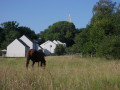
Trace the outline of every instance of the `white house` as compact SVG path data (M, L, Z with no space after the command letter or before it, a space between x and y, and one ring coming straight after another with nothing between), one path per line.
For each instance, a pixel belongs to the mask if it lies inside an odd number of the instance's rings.
M56 42L56 40L52 41L49 40L39 46L35 40L34 41L27 37L28 36L23 35L21 38L17 39L16 39L11 43L7 46L7 57L25 57L28 50L31 49L36 49L37 50L42 49L43 51L46 55L51 55L49 54L54 53L54 51L56 47L57 44L62 44L65 48L66 46L66 44L61 42L57 40Z
M54 53L54 51L56 47L57 44L61 44L65 47L66 47L66 43L63 43L57 40L58 41L54 40L53 42L49 40L44 43L39 46L43 49L43 52L47 55L51 55L49 54Z
M23 42L21 42L23 41L19 39L15 39L12 43L7 46L7 57L25 57L27 52L30 48L30 47Z
M17 39L16 39L11 43L7 46L7 57L25 57L28 50L31 49L36 49L36 50L40 49L38 44L27 37L28 36L23 35L21 38Z

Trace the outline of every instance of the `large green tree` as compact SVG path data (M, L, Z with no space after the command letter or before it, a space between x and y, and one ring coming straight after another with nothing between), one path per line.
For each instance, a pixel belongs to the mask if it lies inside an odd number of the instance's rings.
M32 39L37 39L38 37L35 33L34 31L29 28L24 26L25 27L21 26L19 28L18 26L18 31L20 35L20 36L25 35L31 38Z
M68 45L66 46L70 46L74 44L74 43L73 39L77 31L75 28L75 25L72 23L65 21L60 21L53 24L53 25L48 27L48 29L47 29L42 33L42 37L45 41L48 40L61 40L59 41L64 42Z
M96 54L96 53L101 41L103 40L105 36L111 35L115 34L116 30L115 32L115 26L114 22L116 22L116 20L114 20L115 18L114 16L116 12L116 3L111 1L112 0L99 0L99 2L97 2L93 9L93 13L94 13L92 18L91 21L91 26L93 27L90 27L89 36L89 44L87 46L92 49L89 50L91 50L91 54ZM109 49L108 47L107 49Z
M120 58L119 56L120 52L119 46L120 40L119 41L120 33L120 4L117 6L116 2L114 2L110 0L98 0L100 1L96 3L93 8L93 16L89 25L87 25L87 27L75 37L75 44L73 46L73 50L75 46L78 49L75 51L82 52L84 54L88 54L92 56L106 56L106 57L110 56L116 58Z
M37 39L37 36L34 31L33 32L30 28L26 27L19 27L19 23L18 23L15 21L7 21L9 22L5 22L1 24L0 31L0 49L4 49L8 47L6 46L9 45L13 40L22 36L22 35L26 35L30 38L33 39Z
M1 49L6 48L8 44L14 40L15 38L19 37L19 32L17 30L19 24L15 21L10 21L12 22L9 21L7 22L5 22L1 24L2 31L2 35L1 33L2 37L4 34L4 40L2 40L1 45L0 49L1 47Z

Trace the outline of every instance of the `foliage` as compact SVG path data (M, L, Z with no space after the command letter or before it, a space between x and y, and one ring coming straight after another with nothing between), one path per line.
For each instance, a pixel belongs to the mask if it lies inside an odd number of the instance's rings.
M66 46L70 46L74 44L74 43L73 39L77 31L75 28L75 25L72 23L65 21L60 21L53 24L53 25L48 27L48 29L47 29L42 33L42 37L45 41L50 40L58 40L62 42L64 42L68 45Z
M55 53L57 55L63 55L65 52L65 48L62 44L58 44L57 46L56 44Z
M25 35L31 38L32 39L37 39L38 38L34 31L27 27L20 26L19 28L18 26L18 31L20 34L20 36Z
M7 21L9 22L5 22L1 24L0 31L0 49L4 49L7 48L7 47L13 40L22 36L22 35L26 35L32 39L37 39L37 36L34 31L33 32L30 28L26 27L19 27L19 24L15 21Z
M106 57L116 58L120 58L119 55L119 47L120 39L119 41L120 29L120 4L117 6L116 2L112 2L111 0L99 0L99 2L97 2L93 9L93 16L90 23L83 31L76 35L74 41L75 41L75 45L74 43L73 47L77 47L76 51L82 52L84 54L88 54L92 56L102 56L108 58Z
M102 41L97 49L97 55L102 56L103 56L109 59L110 58L116 58L114 59L119 58L120 58L120 36L106 36Z
M88 35L88 31L89 30L85 29L83 30L78 34L75 36L74 40L76 44L72 46L75 48L77 49L74 51L81 53L79 52L84 52L84 44L87 43L88 39L87 37Z
M99 16L98 20L99 19L103 18L101 17L106 17L111 16L111 13L112 15L115 11L116 7L114 6L116 6L116 2L112 2L112 0L98 0L100 1L95 4L97 5L94 5L93 12L95 14Z

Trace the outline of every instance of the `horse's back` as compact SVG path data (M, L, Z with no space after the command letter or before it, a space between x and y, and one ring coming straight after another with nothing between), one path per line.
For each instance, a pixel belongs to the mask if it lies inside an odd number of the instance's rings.
M30 59L33 55L35 52L35 50L33 49L29 49L31 50L27 51L27 53L26 57Z
M27 53L27 58L32 60L33 61L38 62L43 58L44 58L43 54L40 52L33 49L30 49Z

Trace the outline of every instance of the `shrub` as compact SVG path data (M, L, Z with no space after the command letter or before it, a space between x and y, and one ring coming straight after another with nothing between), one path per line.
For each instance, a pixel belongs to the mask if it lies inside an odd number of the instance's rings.
M62 44L58 44L55 49L55 54L58 55L63 55L65 53L65 49L63 45Z

